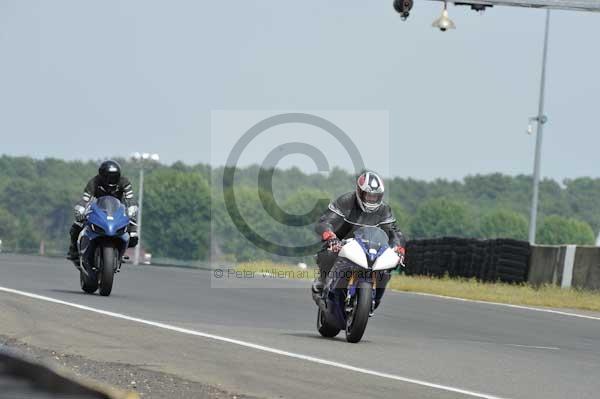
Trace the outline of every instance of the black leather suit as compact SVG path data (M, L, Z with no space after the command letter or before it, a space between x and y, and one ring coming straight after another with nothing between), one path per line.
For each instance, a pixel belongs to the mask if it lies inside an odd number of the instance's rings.
M348 192L330 203L327 211L320 217L315 229L320 236L326 231L333 231L339 239L344 239L353 237L354 231L361 227L368 226L377 226L387 233L389 238L389 244L391 247L400 246L404 247L406 243L406 239L398 229L396 222L389 205L383 202L376 211L368 213L362 210L357 201L355 192ZM321 274L321 280L324 281L326 276L331 270L337 258L337 253L328 251L326 245L317 255L317 261ZM377 305L383 294L389 278L389 272L377 277L381 280L378 284L376 299Z

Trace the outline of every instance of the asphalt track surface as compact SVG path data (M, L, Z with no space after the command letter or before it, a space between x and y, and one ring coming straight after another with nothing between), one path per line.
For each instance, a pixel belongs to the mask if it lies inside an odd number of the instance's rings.
M77 271L67 262L60 259L0 255L0 334L11 336L40 347L67 352L97 361L126 363L221 387L229 391L260 397L307 398L530 398L598 398L600 390L600 319L574 317L566 315L402 293L388 293L375 317L370 320L363 340L358 344L348 344L341 333L337 339L322 339L315 330L316 308L310 296L307 282L290 280L262 288L213 288L211 271L127 265L117 277L111 297L84 294L80 291Z

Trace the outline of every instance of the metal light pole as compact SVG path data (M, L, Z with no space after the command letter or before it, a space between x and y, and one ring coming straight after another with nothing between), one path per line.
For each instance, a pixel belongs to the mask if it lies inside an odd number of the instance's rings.
M143 204L144 182L144 165L147 160L158 161L160 159L158 154L140 153L135 152L132 156L133 160L139 162L140 166L139 181L139 203L137 223L138 227L138 243L135 248L134 255L134 265L139 265L140 250L142 243L142 220Z
M541 155L543 136L543 125L547 122L547 118L544 114L545 86L546 84L546 72L548 45L550 22L550 10L546 10L546 18L544 42L542 64L542 68L540 90L538 114L536 117L530 118L530 123L534 121L537 122L537 128L534 167L533 184L533 190L529 230L529 242L535 245L536 235L537 221L539 194L539 185L541 169Z
M144 175L143 162L140 167L139 182L139 205L137 222L138 226L138 243L135 249L134 261L134 265L139 265L140 252L140 248L142 243L142 220L143 198L143 191Z

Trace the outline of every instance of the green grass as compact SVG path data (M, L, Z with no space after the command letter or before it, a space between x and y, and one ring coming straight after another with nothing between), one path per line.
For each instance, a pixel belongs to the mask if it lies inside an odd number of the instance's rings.
M564 289L550 285L545 285L537 288L524 284L482 283L474 279L467 279L435 278L431 277L394 275L389 284L389 288L401 291L433 294L459 298L519 305L577 309L595 311L600 311L600 291L586 291L574 289ZM294 265L280 264L267 261L239 263L235 270L270 274L277 277L292 279L315 279L317 268L311 267L304 270Z
M492 302L520 305L600 311L600 292L594 291L586 291L574 289L563 289L557 286L547 285L536 288L526 284L482 283L474 279L465 279L437 278L418 276L403 276L397 275L391 280L389 287L398 291L427 293L460 298Z

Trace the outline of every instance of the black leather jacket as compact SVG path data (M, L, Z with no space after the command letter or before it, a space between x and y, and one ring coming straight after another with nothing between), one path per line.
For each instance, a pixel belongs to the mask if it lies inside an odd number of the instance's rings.
M115 190L108 193L101 183L101 178L97 175L88 182L84 190L82 197L77 205L86 207L93 196L96 198L109 195L114 197L123 203L126 207L138 205L134 195L132 186L129 180L125 177L122 176Z
M336 234L338 238L343 239L351 237L354 231L363 226L377 226L386 232L390 240L389 244L393 247L397 245L405 246L406 240L402 233L397 228L396 221L388 204L384 203L374 212L368 213L363 211L357 202L355 192L348 192L330 203L327 212L320 217L315 229L317 234L321 235L328 230L332 231Z

